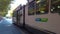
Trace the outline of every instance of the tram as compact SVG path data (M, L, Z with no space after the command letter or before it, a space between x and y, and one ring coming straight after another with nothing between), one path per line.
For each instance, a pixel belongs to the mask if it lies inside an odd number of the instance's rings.
M19 26L25 27L25 28L29 29L29 27L37 29L42 31L47 32L46 30L50 31L54 32L58 34L60 34L60 26L59 28L60 24L60 0L29 0L27 4L23 6L19 6L14 10L13 15L13 22ZM49 33L49 32L48 31L48 33ZM50 32L50 33L51 33L52 32Z

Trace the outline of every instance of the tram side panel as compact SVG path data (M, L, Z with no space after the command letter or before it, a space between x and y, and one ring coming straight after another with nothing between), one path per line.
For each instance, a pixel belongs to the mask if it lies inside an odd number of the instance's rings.
M35 28L43 31L46 30L54 32L58 34L60 34L60 26L59 28L60 24L60 15L57 13L51 13L49 10L47 14L35 15L28 15L28 4L25 8L25 24L33 28ZM44 18L48 20L45 22L44 21L43 22ZM39 21L39 19L42 19L42 21Z
M33 15L35 16L31 15L33 16L28 16L28 11L26 6L26 10L25 19L25 24L27 24L27 25L40 30L40 29L43 30L45 29L50 31L55 32L59 34L60 34L60 15L58 15L58 13L51 14L53 13L51 13L43 15ZM34 21L38 18L48 18L48 21L46 22L42 22Z

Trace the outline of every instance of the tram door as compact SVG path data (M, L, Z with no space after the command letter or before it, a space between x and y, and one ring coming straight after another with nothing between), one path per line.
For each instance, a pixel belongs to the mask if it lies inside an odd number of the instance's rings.
M18 19L17 17L18 21L18 25L24 27L25 25L25 4L24 6L19 9L21 10L18 10Z
M21 10L18 10L17 14L18 12L18 17L17 15L18 19L17 17L17 22L19 26L23 26L23 9L19 9Z

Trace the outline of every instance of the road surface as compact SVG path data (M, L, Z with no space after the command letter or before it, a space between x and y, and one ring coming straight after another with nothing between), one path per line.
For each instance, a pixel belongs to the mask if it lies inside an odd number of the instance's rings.
M12 22L11 19L5 18L3 18L0 22L0 34L24 34L24 32L19 28L13 25L12 26Z

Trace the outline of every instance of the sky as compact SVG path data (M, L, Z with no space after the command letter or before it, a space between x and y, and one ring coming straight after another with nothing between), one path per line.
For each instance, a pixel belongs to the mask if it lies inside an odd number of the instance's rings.
M11 12L21 4L24 5L27 3L27 0L16 0L12 1L11 5L10 3L11 7L9 11L8 9L8 14L5 16L10 16L10 12Z
M11 10L20 5L20 4L25 5L27 2L27 0L14 0L13 3L12 5L11 3Z

